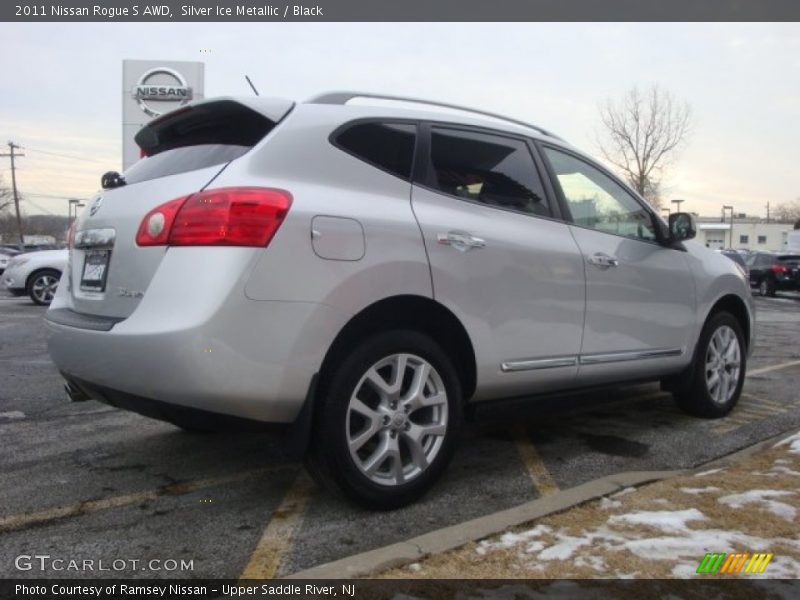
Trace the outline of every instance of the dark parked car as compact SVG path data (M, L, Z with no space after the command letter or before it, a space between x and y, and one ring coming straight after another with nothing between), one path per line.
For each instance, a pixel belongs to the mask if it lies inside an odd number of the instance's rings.
M728 258L742 267L746 270L746 264L744 255L738 251L734 250L720 250L721 253Z
M751 287L757 287L761 296L774 296L777 291L797 291L800 287L800 254L792 254L760 252L756 252L748 256L746 263L749 270L749 279Z

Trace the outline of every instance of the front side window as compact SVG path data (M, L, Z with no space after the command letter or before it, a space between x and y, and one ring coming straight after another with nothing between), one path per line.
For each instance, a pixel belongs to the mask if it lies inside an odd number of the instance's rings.
M337 135L335 139L335 144L358 158L404 179L410 179L416 136L416 126L412 124L397 123L365 122L352 125Z
M586 162L564 152L545 147L545 152L556 175L564 197L570 209L575 224L613 234L655 242L657 238L652 216L630 193L598 169Z
M549 216L550 212L540 178L528 146L522 140L489 134L445 128L433 128L431 135L431 165L433 170L431 185L436 189L447 194L482 204L536 215Z

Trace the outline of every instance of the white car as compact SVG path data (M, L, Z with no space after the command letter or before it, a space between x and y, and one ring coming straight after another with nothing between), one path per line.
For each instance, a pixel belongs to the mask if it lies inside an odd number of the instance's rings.
M49 305L55 294L59 281L68 261L68 249L60 250L47 250L20 254L10 259L7 264L2 276L2 283L12 294L18 295L28 294L33 302L39 305Z

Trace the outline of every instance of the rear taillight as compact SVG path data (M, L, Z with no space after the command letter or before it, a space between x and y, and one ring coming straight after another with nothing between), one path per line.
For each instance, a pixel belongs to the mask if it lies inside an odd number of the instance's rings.
M788 273L789 269L787 267L779 265L773 265L769 267L770 270L776 273Z
M154 209L147 214L140 225L136 239L138 246L164 245L189 246L223 245L232 246L266 246L270 241L282 223L292 203L292 195L284 190L265 188L222 188L204 191L187 197L175 199Z

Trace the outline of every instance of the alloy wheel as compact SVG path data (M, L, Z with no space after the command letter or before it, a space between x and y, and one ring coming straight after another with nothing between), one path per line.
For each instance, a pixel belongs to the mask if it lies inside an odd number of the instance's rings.
M739 383L741 364L741 350L738 337L731 327L724 325L716 330L710 339L706 353L705 370L706 388L714 403L722 405L727 403L734 395Z
M349 400L345 425L350 456L361 473L373 482L387 486L397 486L409 482L426 470L440 452L447 432L448 420L448 397L442 378L431 363L416 355L403 353L388 356L373 364L361 378Z

